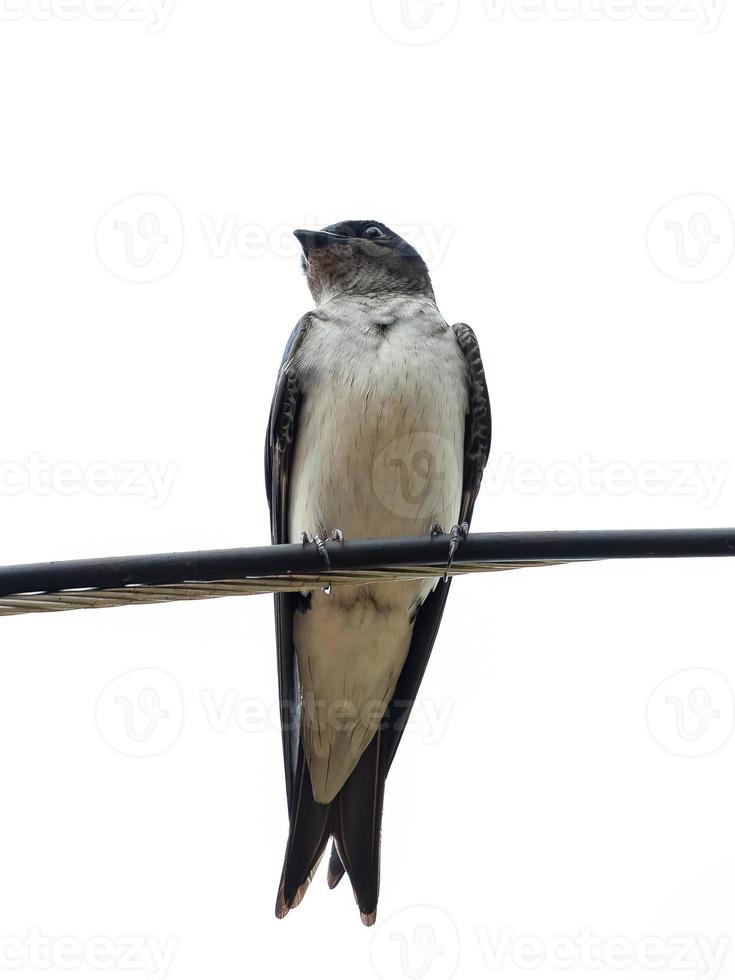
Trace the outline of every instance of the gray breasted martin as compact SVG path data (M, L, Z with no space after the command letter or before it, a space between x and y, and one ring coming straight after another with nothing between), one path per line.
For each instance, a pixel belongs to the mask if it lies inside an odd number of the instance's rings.
M288 342L278 375L266 439L265 467L273 543L337 539L418 536L453 528L451 552L469 524L490 448L490 407L478 342L469 325L448 326L438 310L427 266L414 248L378 221L349 221L317 231L295 231L303 250L303 266L316 307L298 322ZM290 826L275 915L282 918L301 901L330 837L334 840L327 878L332 889L348 873L364 924L374 924L378 899L380 830L385 780L411 710L440 624L450 581L434 578L361 586L339 585L329 590L274 596L282 735Z

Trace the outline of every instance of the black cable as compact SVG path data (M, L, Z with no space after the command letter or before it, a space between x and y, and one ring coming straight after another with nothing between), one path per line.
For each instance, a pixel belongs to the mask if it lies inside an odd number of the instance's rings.
M0 567L0 597L28 593L60 592L71 589L114 589L132 585L160 585L294 574L324 574L327 568L314 545L293 544L250 548L55 562ZM735 528L719 529L472 533L457 549L456 562L578 561L612 559L715 557L735 556ZM445 534L432 537L334 541L325 545L333 570L363 570L393 566L434 565L441 570L447 561L449 538Z

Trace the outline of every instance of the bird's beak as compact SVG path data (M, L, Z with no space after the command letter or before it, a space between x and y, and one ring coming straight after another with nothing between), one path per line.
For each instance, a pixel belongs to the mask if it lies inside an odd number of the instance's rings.
M295 236L300 243L305 254L308 256L309 252L316 249L326 247L335 243L347 241L347 237L335 233L317 230L317 231L298 229L293 232Z

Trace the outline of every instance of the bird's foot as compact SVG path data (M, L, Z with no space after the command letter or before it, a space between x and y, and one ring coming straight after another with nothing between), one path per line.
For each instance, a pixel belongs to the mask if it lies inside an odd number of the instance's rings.
M444 575L444 581L447 582L452 564L457 550L460 544L466 541L469 530L469 525L466 521L461 524L453 526L450 532L450 543L448 560Z
M431 537L445 534L443 527L437 521L433 521L431 525L430 532Z
M301 542L304 547L310 544L314 544L327 571L331 571L331 562L329 557L324 539L318 534L311 536L305 531L301 531ZM340 528L334 528L329 537L329 541L334 542L344 543L344 535ZM324 594L331 595L331 582L323 587Z
M301 543L304 548L311 544L315 545L322 561L327 569L331 569L331 565L324 540L317 534L312 536L307 531L301 531Z

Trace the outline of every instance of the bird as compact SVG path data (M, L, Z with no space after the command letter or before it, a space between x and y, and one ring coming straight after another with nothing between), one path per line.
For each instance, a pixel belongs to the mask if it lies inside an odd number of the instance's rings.
M467 324L449 325L439 312L427 264L413 246L380 221L354 220L294 233L300 244L302 266L315 305L291 332L279 370L266 433L265 476L273 543L315 545L328 562L325 541L438 534L450 530L450 561L468 530L490 448L492 415L477 337ZM308 592L275 594L275 617L281 730L290 829L275 906L280 919L300 903L331 838L327 880L333 889L347 872L363 924L370 926L376 922L380 872L380 840L385 781L419 689L444 610L451 579L438 574L429 578L363 585L341 584Z

